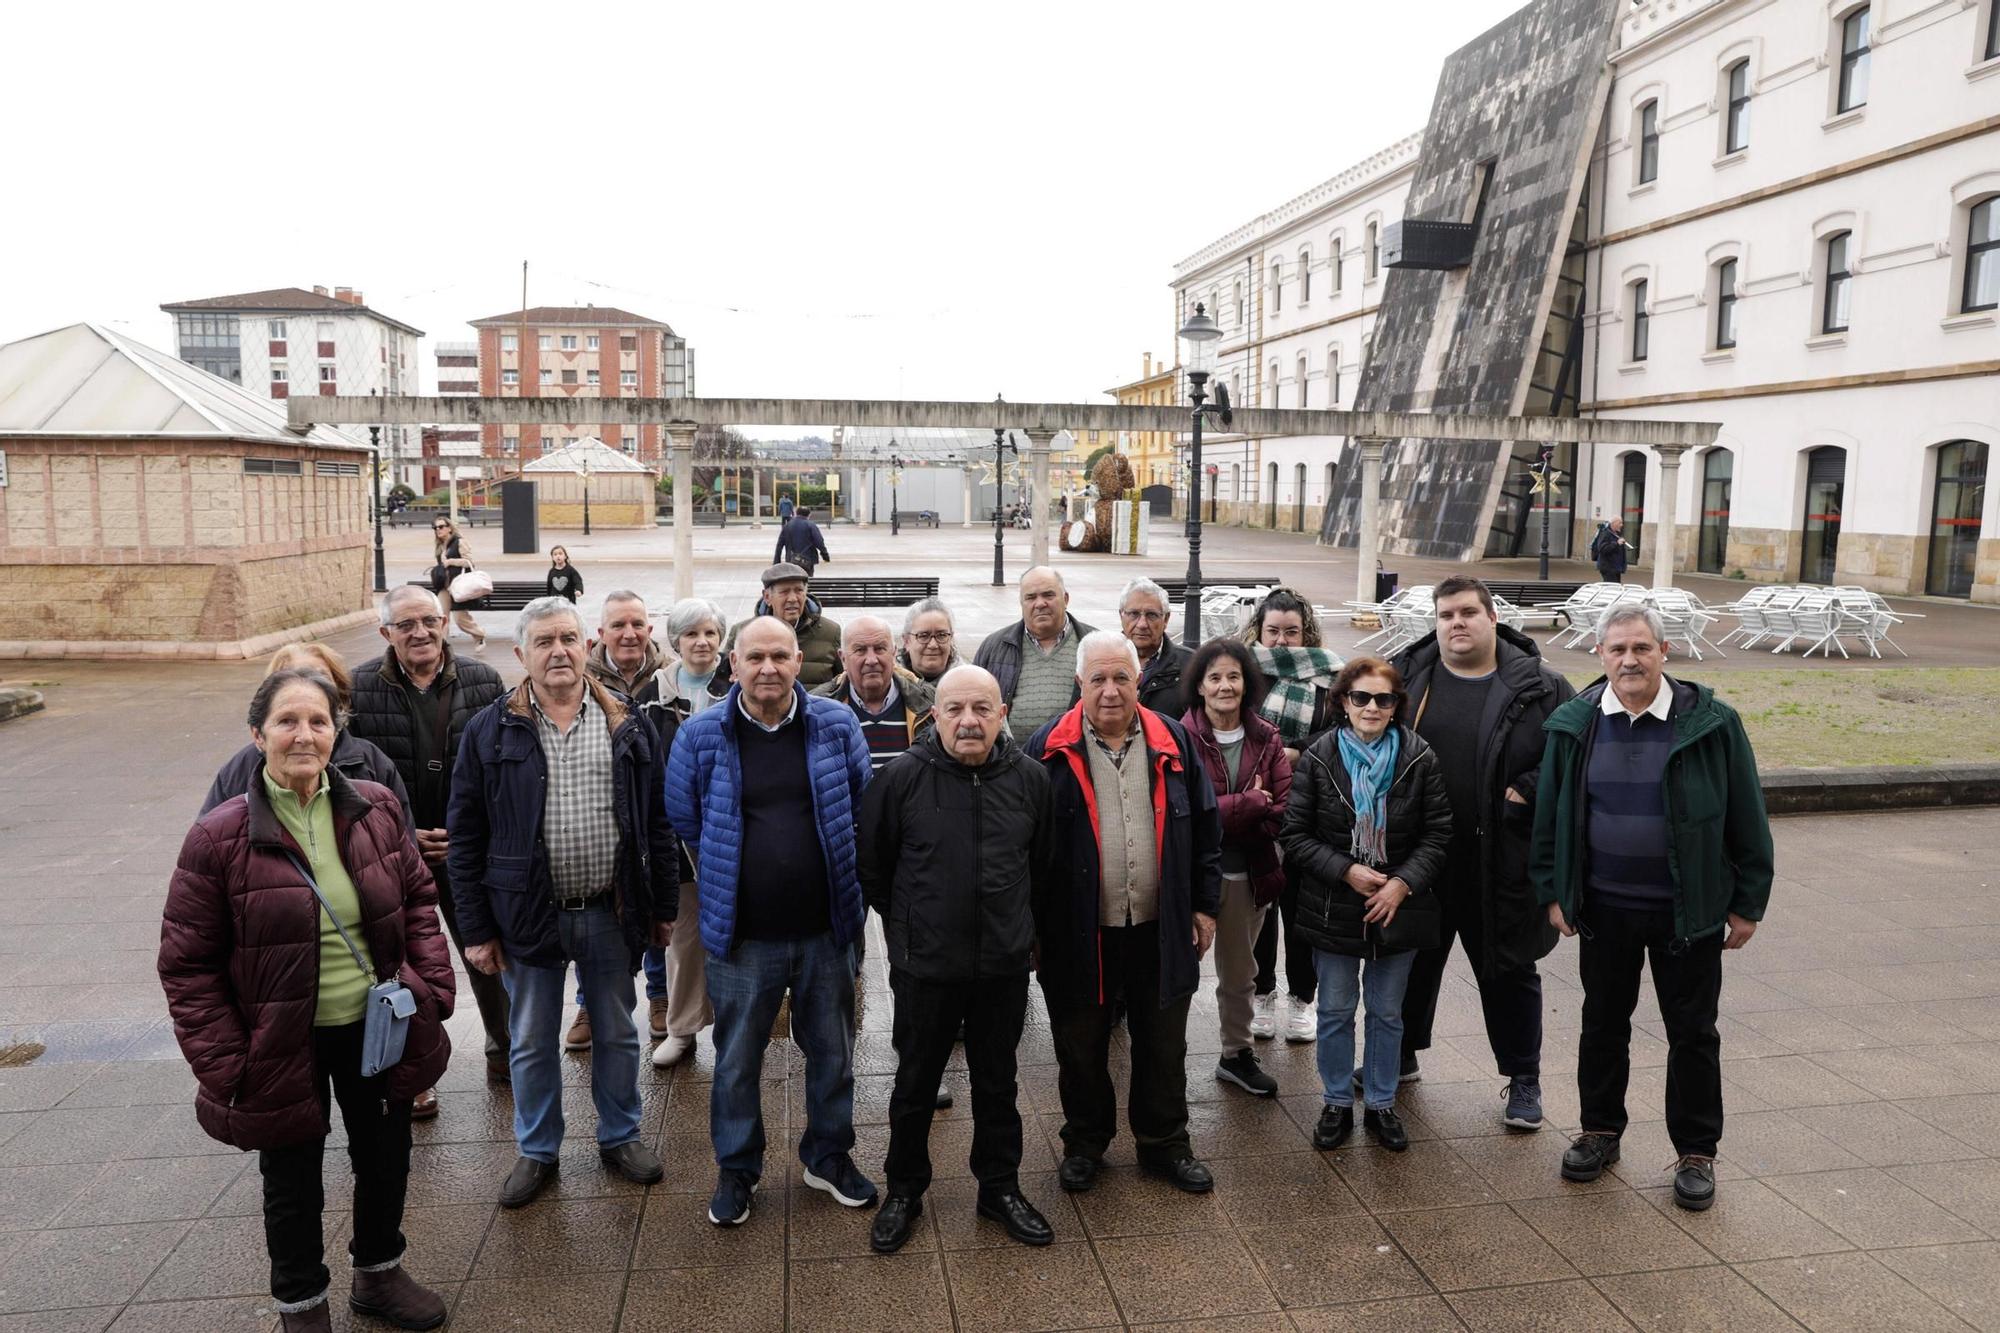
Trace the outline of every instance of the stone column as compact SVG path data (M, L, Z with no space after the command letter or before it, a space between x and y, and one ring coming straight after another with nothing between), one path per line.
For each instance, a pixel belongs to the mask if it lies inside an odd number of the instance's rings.
M1382 462L1387 439L1378 437L1358 437L1355 441L1361 468L1360 495L1360 524L1358 532L1356 601L1373 602L1380 541L1380 501Z
M961 471L963 501L962 528L970 528L973 524L973 514L975 501L972 471L968 468Z
M1659 458L1661 476L1659 515L1656 529L1651 586L1657 588L1672 588L1676 553L1677 495L1681 457L1688 445L1654 445Z
M676 601L694 595L692 496L692 457L696 432L693 426L667 426L670 439L673 485L673 564Z
M1031 533L1031 559L1034 566L1049 565L1051 552L1049 491L1050 471L1050 448L1055 431L1043 429L1029 429L1031 472L1030 488L1034 499L1030 508L1032 528Z
M752 507L752 528L761 530L761 467L752 466L752 476L753 500Z

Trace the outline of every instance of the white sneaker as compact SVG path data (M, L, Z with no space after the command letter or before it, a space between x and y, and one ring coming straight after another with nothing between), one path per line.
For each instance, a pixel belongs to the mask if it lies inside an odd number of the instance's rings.
M1310 1043L1315 1041L1317 1035L1316 1010L1313 1006L1294 1000L1285 1028L1285 1040L1290 1043Z
M1276 992L1254 996L1253 1003L1253 1017L1248 1028L1252 1037L1259 1040L1270 1040L1276 1035Z
M670 1035L658 1043L652 1054L652 1062L655 1068L668 1068L688 1057L694 1049L695 1040L693 1036Z

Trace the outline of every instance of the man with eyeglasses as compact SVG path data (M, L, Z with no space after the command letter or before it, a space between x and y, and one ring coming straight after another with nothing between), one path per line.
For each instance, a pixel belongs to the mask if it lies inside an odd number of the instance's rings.
M464 952L447 864L447 818L453 770L463 730L472 717L505 692L502 680L492 667L473 659L459 659L445 642L445 617L435 595L419 585L403 585L386 594L381 603L381 634L390 646L384 654L359 666L354 673L349 732L382 748L396 766L409 795L418 846L436 882L440 915L463 958ZM509 1083L508 1000L499 978L479 971L467 963L467 971L484 1030L489 1083ZM412 1108L417 1119L436 1114L435 1092L425 1091Z
M1122 633L1133 644L1141 663L1139 702L1144 707L1178 719L1186 710L1182 674L1192 655L1192 650L1172 642L1167 632L1171 619L1168 597L1159 585L1143 577L1128 582L1121 595L1118 609Z

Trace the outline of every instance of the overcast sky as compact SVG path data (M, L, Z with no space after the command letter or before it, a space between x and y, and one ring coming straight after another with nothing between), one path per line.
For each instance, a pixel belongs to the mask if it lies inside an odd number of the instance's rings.
M1324 1L1296 4L654 5L401 3L13 6L0 69L7 189L0 257L0 342L88 319L171 348L162 302L283 286L352 285L376 308L444 340L471 338L464 321L518 308L524 258L531 304L616 304L668 322L695 346L702 395L1087 401L1138 375L1141 353L1172 356L1172 265L1210 241L1423 124L1443 57L1519 7L1517 0Z

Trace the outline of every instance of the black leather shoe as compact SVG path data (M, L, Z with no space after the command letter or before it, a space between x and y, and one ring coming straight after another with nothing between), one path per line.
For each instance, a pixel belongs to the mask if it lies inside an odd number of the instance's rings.
M934 1104L934 1109L948 1109L953 1107L955 1098L953 1092L941 1084L937 1091Z
M1354 1115L1352 1106L1337 1107L1329 1105L1324 1107L1313 1132L1313 1144L1316 1149L1327 1150L1338 1148L1351 1136L1354 1125Z
M1047 1220L1016 1189L1003 1192L988 1193L983 1190L977 1197L976 1210L979 1216L1002 1223L1013 1240L1031 1246L1046 1246L1054 1241L1054 1232Z
M900 1250L908 1240L918 1219L923 1215L923 1205L920 1197L891 1194L883 1203L871 1225L870 1237L871 1249L877 1253L888 1254Z
M1060 1185L1066 1192L1077 1193L1090 1190L1102 1168L1102 1158L1073 1153L1064 1157L1060 1165L1059 1174Z
M635 1184L649 1185L659 1182L664 1176L663 1163L657 1154L638 1141L634 1140L600 1152L601 1161L609 1170Z
M557 1164L543 1162L523 1156L519 1158L503 1184L499 1202L505 1208L518 1208L533 1200L558 1174Z
M1377 1110L1369 1109L1364 1112L1364 1126L1384 1149L1396 1152L1405 1151L1409 1145L1407 1132L1393 1109Z
M1688 1155L1679 1158L1674 1175L1674 1199L1679 1207L1692 1211L1704 1211L1713 1205L1715 1194L1715 1178L1713 1158L1701 1156Z
M1608 1166L1620 1160L1619 1138L1614 1135L1586 1132L1579 1136L1565 1152L1561 1161L1560 1175L1567 1180L1586 1183L1597 1180Z
M1213 1176L1203 1163L1190 1155L1167 1162L1141 1162L1141 1168L1146 1173L1166 1180L1180 1190L1190 1193L1207 1193L1213 1189Z

